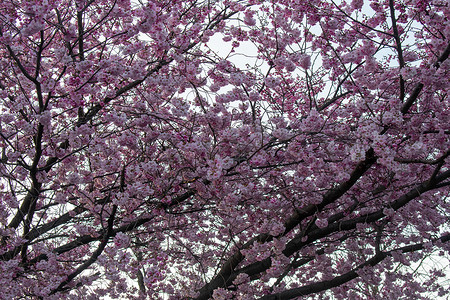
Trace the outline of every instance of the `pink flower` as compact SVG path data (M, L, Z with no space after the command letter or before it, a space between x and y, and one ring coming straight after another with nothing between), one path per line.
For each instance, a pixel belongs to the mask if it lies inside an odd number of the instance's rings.
M306 70L310 68L311 64L311 57L308 55L305 54L301 56L299 60L299 63L302 68Z
M317 219L315 222L316 226L320 228L324 228L328 226L328 222L327 219Z
M129 236L121 232L118 232L114 238L114 243L117 248L125 248L130 244L130 240Z
M250 10L247 10L245 13L244 22L246 25L251 26L252 26L256 25L256 21L253 16L255 12Z

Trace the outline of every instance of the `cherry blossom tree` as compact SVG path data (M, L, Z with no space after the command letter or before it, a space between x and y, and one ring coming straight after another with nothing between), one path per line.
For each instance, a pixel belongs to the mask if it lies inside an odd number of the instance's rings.
M445 258L449 258L450 174L450 105L449 101L450 5L447 0L207 0L72 0L4 0L0 2L0 143L1 147L0 182L0 299L9 299L225 299L419 299L449 293L445 281Z

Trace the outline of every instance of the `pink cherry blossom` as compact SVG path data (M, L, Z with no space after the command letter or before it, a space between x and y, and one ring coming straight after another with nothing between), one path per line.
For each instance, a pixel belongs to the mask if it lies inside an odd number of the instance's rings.
M0 3L0 299L300 299L422 299L448 295L448 268L443 262L449 258L448 203L450 181L449 10L447 1L397 0L289 1L285 0L151 1L17 0Z

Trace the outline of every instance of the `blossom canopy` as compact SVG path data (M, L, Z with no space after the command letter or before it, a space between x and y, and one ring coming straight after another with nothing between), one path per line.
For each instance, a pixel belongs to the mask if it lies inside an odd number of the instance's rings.
M294 299L418 299L448 295L449 287L445 277L450 249L450 105L449 101L450 3L446 0L159 0L147 1L114 0L1 0L0 5L0 299Z

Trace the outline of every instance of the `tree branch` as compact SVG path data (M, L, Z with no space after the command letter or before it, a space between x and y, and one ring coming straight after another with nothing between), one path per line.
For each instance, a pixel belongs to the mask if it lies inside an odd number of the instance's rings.
M416 86L408 99L404 104L401 110L402 114L406 114L417 99L420 93L424 86L423 82L416 85ZM443 62L449 57L450 53L450 42L442 54L434 64L433 66L437 69L438 69Z
M385 252L380 252L354 269L346 273L329 280L319 282L296 288L284 291L280 293L268 295L258 298L261 300L286 300L295 298L300 296L304 296L325 291L335 287L339 286L359 277L358 271L365 267L373 267L389 256L391 256L393 252L398 252L407 253L422 250L424 247L423 243L419 243L398 248ZM434 242L446 243L450 241L450 234L447 234L436 240Z
M315 241L325 237L334 232L353 230L357 227L357 224L372 223L381 219L385 216L382 208L376 212L363 215L352 219L330 224L326 228L317 229L309 233L306 242L302 234L298 235L287 244L283 252L283 253L287 258L301 249L305 246L310 244ZM221 278L221 281L213 279L208 287L213 290L220 287L229 287L239 274L244 273L251 277L263 272L271 267L271 257L251 264L238 270L231 270L229 276ZM437 184L445 180L450 177L450 170L447 170L436 177L432 182L426 181L412 189L404 195L385 206L397 210L403 207L411 201L422 194L435 188L437 188ZM205 292L195 299L208 299L206 294L206 288Z
M105 248L107 244L109 239L114 233L113 228L114 219L117 209L117 205L113 205L113 208L110 216L108 219L108 226L106 231L102 238L100 245L98 247L88 260L81 265L73 272L67 276L67 279L60 283L60 285L55 289L51 291L50 296L58 292L63 290L63 288L77 276L80 274L96 261Z
M321 203L317 205L310 205L303 209L297 211L284 223L285 229L283 236L289 232L308 217L313 215L317 212L322 210L325 206L335 201L348 191L357 181L376 161L373 149L369 149L366 153L366 159L358 164L350 176L349 180L341 184L336 188L331 190L324 195ZM204 300L208 299L216 288L230 285L237 275L238 274L234 270L244 257L239 249L225 262L217 275L208 283L203 286L199 291L200 295L195 299L200 300ZM274 237L268 234L261 234L244 244L240 249L245 249L251 246L255 241L262 242L266 242L271 241ZM270 261L268 262L261 262L261 266L264 270L270 267Z

